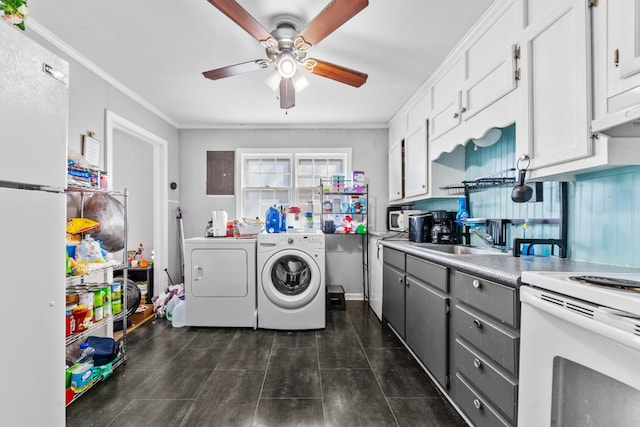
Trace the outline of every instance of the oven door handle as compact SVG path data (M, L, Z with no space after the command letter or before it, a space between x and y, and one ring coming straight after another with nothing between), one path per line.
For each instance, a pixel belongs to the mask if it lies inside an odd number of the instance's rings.
M638 351L640 351L640 337L615 326L603 322L595 318L580 314L571 309L567 308L566 305L561 305L544 300L542 295L546 295L551 299L556 301L560 300L569 302L573 299L571 299L553 294L549 294L529 286L522 286L520 289L520 296L522 304L528 304L534 308L566 321L588 331L595 333ZM624 318L603 310L596 306L588 304L589 308L601 316L608 316L620 321L626 320Z

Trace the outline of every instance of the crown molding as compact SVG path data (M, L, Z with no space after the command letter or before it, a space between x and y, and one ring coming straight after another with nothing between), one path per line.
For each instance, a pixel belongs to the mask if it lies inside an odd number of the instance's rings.
M28 21L28 28L49 42L57 48L105 81L148 110L161 118L178 129L181 129L177 122L113 77L87 58L59 38L33 18L29 16Z

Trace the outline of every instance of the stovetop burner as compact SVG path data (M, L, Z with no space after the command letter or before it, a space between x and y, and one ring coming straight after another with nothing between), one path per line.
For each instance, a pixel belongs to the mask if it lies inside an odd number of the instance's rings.
M640 292L640 281L626 279L613 277L581 275L583 276L570 276L569 279L587 284L619 289L622 290L636 292Z

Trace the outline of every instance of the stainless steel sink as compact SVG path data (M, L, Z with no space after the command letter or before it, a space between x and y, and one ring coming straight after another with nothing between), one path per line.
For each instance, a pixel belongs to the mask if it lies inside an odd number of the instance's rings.
M415 243L411 243L412 245L424 250L425 250L455 255L508 255L509 253L494 248L471 246L452 244Z

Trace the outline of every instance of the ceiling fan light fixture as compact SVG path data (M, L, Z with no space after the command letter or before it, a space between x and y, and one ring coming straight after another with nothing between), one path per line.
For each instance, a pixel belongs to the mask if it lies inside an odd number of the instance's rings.
M278 61L277 68L282 78L292 78L296 74L297 68L297 63L292 54L287 52L283 52L280 57Z
M294 87L297 92L299 92L305 89L310 83L306 76L305 76L303 72L299 71L293 76L292 80Z
M278 70L276 69L272 69L267 75L264 80L265 84L267 84L274 92L278 91L281 78L281 76Z

